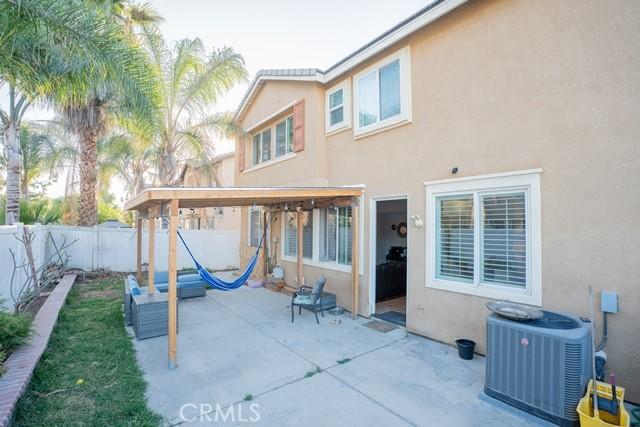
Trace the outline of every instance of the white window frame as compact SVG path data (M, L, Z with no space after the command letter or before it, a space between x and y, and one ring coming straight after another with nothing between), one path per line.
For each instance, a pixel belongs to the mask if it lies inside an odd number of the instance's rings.
M260 223L259 230L259 236L261 236L263 232L263 227L264 227L262 219L263 219L262 214L262 207L258 207L254 208L248 208L247 211L248 212L247 216L248 220L247 239L247 247L258 247L253 245L251 239L252 216L252 212L257 211L259 212L259 219L260 217L259 225Z
M427 223L426 230L426 287L436 289L539 306L542 306L541 257L540 169L537 169L437 181L425 182ZM527 253L527 281L525 289L495 284L480 282L480 215L479 196L485 193L499 193L507 191L524 191L527 202L526 219ZM436 277L436 198L442 196L456 195L459 194L474 194L474 283L466 283Z
M293 256L286 254L286 250L285 248L287 244L286 234L287 222L287 213L296 213L296 211L289 211L287 212L283 212L282 219L282 239L281 237L282 245L282 256L288 260L293 260L293 262L297 262L297 254ZM316 220L320 218L318 217L315 211L310 211L312 223L312 258L302 256L305 261L309 260L313 260L316 256L316 251L317 251L315 238L316 234ZM297 236L297 217L296 219L296 225L295 232Z
M349 78L328 89L325 93L325 133L328 135L351 128L351 79ZM341 105L343 109L343 120L332 125L330 112L339 107L330 108L330 96L342 89L343 97L343 104Z
M353 101L353 117L354 137L356 138L375 133L394 127L409 123L412 121L411 102L411 68L410 47L406 46L372 65L354 76ZM400 65L400 114L383 120L378 119L376 123L361 127L359 120L359 98L359 85L360 79L376 71L376 86L379 90L379 70L389 64L398 60ZM378 111L379 109L379 98L378 100Z
M325 269L348 273L352 271L351 265L347 265L338 263L336 254L336 262L326 262L320 261L320 213L318 209L313 209L313 258L303 258L303 265L312 266ZM293 257L285 254L285 236L286 212L283 212L281 218L281 245L281 259L288 262L297 263L297 257ZM364 238L363 234L364 226L364 208L359 209L359 217L358 221L359 225L359 248L363 248ZM364 249L359 250L359 259L358 264L359 268L358 275L364 275ZM361 197L359 206L363 206L364 199Z
M285 121L285 126L286 138L289 138L289 129L293 124L293 114L287 114L279 120L274 121L272 125L263 127L258 131L252 132L251 137L251 166L252 167L242 172L248 172L285 160L287 160L296 156L293 150L293 141L291 141L291 151L287 151L283 154L279 156L276 155L276 126ZM268 160L262 160L262 134L268 130L271 132L271 139L270 148L271 158ZM260 137L260 154L258 163L253 163L255 156L255 151L254 138L259 135ZM290 145L285 141L287 149ZM292 119L290 123L288 119Z

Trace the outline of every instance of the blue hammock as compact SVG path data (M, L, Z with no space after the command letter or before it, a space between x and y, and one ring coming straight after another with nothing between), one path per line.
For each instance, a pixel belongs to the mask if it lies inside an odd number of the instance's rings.
M200 264L196 259L185 241L179 231L177 232L178 236L194 262L201 279L215 289L226 291L234 290L239 288L247 282L251 275L257 263L260 250L264 237L265 237L268 225L267 225L258 245L256 252L251 258L244 272L239 277L232 281L225 281L213 275Z

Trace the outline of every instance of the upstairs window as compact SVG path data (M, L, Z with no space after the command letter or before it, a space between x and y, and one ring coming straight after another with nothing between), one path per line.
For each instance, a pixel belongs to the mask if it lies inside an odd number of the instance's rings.
M350 121L351 117L350 112L350 80L348 79L333 87L326 91L325 104L326 104L325 113L325 132L330 133L350 127Z
M357 136L386 127L411 120L410 103L410 65L409 48L404 48L372 66L355 76L355 92L356 96L355 109L356 113L354 134Z
M276 124L275 129L276 138L275 145L275 156L279 157L292 152L293 150L293 117L291 116Z
M263 130L253 136L253 166L266 162L293 152L293 116L290 116L278 122L273 126Z

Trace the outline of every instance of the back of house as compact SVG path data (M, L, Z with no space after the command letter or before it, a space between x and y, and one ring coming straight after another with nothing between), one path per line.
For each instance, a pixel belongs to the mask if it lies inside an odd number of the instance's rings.
M476 341L479 353L486 352L485 333L486 303L498 298L589 317L588 286L595 290L597 307L601 290L617 293L619 312L608 316L607 366L625 384L629 400L640 402L640 191L640 2L470 0L436 1L328 69L265 70L257 74L236 113L236 122L247 133L236 141L236 186L331 186L363 184L366 189L361 205L359 313L403 321L408 331L449 343L463 337ZM336 293L340 305L350 307L351 209L345 206L305 212L303 245L305 279L308 284L323 274L327 279L326 290ZM270 229L269 262L284 267L286 283L295 286L297 248L295 214L283 211ZM241 255L249 257L263 226L259 209L242 210ZM597 313L598 340L603 316Z

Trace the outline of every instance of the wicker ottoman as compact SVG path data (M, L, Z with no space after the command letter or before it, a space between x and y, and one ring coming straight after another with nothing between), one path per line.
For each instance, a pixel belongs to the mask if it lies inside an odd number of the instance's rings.
M132 296L132 311L131 315L136 338L140 340L168 334L168 295L164 293L155 292L157 293Z
M323 291L322 295L320 299L320 307L322 311L328 310L336 307L336 296L335 294Z

